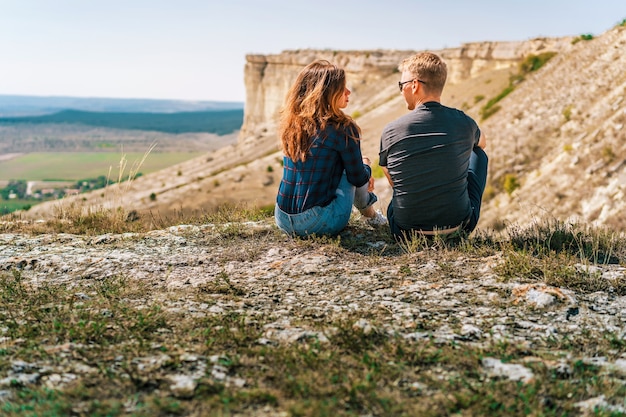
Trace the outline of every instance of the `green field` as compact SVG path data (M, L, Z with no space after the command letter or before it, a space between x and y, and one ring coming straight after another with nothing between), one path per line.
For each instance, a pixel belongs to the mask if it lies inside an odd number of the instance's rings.
M4 200L0 199L0 215L12 212L18 210L25 209L35 204L39 203L38 201L17 199L11 200Z
M144 174L157 171L204 154L206 152L171 152L163 153L153 152L148 155L143 163L137 168L144 156L144 153L131 153L123 154L117 153L93 152L53 153L29 153L7 161L0 161L0 180L65 180L70 181L109 175L114 179L118 178L120 171L120 162L124 155L126 162L126 167L122 173L122 177L127 177L132 170Z

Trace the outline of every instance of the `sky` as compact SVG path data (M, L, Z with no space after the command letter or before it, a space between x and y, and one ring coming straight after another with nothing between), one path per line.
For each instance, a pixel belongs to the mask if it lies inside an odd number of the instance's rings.
M0 94L13 95L171 99L201 101L245 101L244 68L247 54L269 55L296 49L368 50L374 49L435 50L481 41L518 41L541 37L556 37L585 34L600 35L626 19L626 3L622 0L387 0L132 0L0 0Z

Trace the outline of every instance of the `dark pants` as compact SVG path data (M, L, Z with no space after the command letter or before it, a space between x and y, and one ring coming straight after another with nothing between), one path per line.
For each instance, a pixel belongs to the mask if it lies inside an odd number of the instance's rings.
M462 225L462 231L469 235L476 227L479 219L482 199L486 184L488 163L488 158L484 150L475 146L470 157L468 172L468 193L471 206L471 211L469 219ZM399 227L395 221L393 209L393 200L389 205L387 211L387 217L392 235L396 238L405 238L411 234L412 230L405 230Z

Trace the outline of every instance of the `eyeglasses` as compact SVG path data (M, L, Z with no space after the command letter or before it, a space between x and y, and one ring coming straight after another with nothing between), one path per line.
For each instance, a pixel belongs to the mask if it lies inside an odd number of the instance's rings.
M423 81L418 79L414 79L406 81L403 82L399 81L398 84L400 92L402 92L405 84L410 83L414 81L419 81L417 82L421 83L425 85L427 83Z

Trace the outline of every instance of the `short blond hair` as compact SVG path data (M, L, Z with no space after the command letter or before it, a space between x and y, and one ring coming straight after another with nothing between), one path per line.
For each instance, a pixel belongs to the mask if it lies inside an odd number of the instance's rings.
M425 90L431 93L436 93L440 94L443 90L447 77L447 64L437 55L430 52L421 52L403 60L399 66L399 70L402 72L406 71L411 72L412 76L424 82Z

